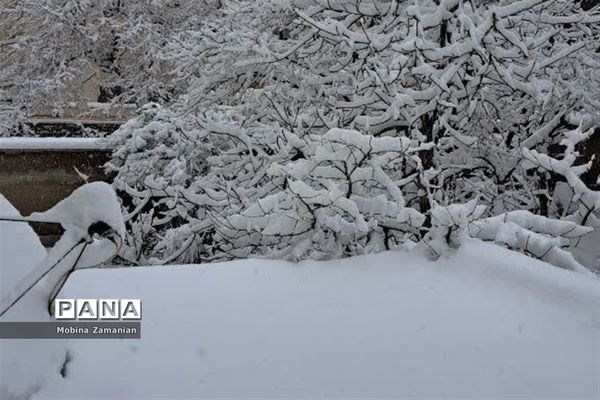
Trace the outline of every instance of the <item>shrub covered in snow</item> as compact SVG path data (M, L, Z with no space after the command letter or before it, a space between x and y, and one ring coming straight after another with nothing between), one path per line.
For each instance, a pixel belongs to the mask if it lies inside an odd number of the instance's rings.
M432 1L406 2L297 0L264 2L264 8L245 1L223 3L216 18L192 25L168 44L169 54L178 54L176 77L190 87L171 107L147 109L110 138L118 149L109 168L118 171L116 187L131 196L127 261L203 261L259 254L295 259L336 257L389 248L407 239L454 247L468 234L494 241L500 232L473 233L472 226L488 218L520 211L544 220L566 220L590 226L597 209L594 191L578 177L590 160L579 157L574 147L588 136L568 132L578 125L582 133L598 127L600 100L600 15L596 9L585 11L571 1ZM528 224L522 236L528 244L498 241L545 259L548 247L532 249ZM556 190L561 179L572 189L571 207L557 206ZM562 136L568 135L567 155L558 162ZM557 249L578 243L560 240L552 245ZM556 236L557 232L536 229L532 233Z
M236 249L267 248L271 247L281 251L276 256L292 259L336 257L386 249L411 233L416 234L425 217L413 208L407 207L401 188L411 182L417 175L405 177L401 167L406 164L420 165L418 152L427 146L416 147L408 138L375 137L352 130L333 129L323 135L306 135L301 146L302 158L291 160L284 164L272 163L267 172L271 181L279 184L266 196L250 202L248 207L236 214L217 219L220 234Z

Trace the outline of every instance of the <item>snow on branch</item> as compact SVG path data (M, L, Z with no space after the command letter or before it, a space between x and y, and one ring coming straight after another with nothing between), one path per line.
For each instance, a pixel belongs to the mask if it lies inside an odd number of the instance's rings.
M441 252L460 244L477 221L520 210L548 218L596 226L597 196L580 178L591 160L575 155L574 147L566 157L560 157L562 135L580 122L586 130L598 125L600 67L598 12L582 10L577 2L536 0L479 2L451 0L407 2L368 0L265 0L258 9L254 1L225 2L211 18L185 20L185 26L166 39L157 51L177 90L171 101L150 105L111 137L116 150L108 168L118 174L114 185L127 196L129 259L138 262L202 262L257 254L294 259L344 256L394 247L403 240L439 240ZM553 235L528 225L522 236ZM569 202L561 192L565 179L576 195ZM594 138L575 138L579 148Z
M592 232L592 228L582 226L574 222L557 220L533 214L525 210L508 212L491 217L481 218L486 207L477 204L480 199L476 198L464 204L453 204L446 206L435 205L431 212L432 218L432 227L421 243L421 247L431 256L436 258L457 248L469 237L492 241L559 267L587 274L593 275L590 271L579 263L565 248L569 246L571 239L580 238Z
M523 148L523 155L525 160L529 162L529 167L538 167L543 169L563 176L573 191L575 199L579 205L577 212L573 217L575 221L584 225L590 223L595 214L600 208L600 191L593 191L581 180L580 175L588 170L591 166L593 159L586 163L581 165L573 165L579 155L575 149L577 144L589 138L593 133L593 128L584 133L579 126L578 129L565 133L565 138L560 142L565 148L564 153L564 157L560 160L534 150Z
M315 144L312 157L280 165L274 162L268 172L273 178L282 177L286 180L281 191L258 200L239 213L220 220L221 227L220 232L229 240L234 249L252 246L262 246L276 249L290 259L300 259L308 256L322 258L386 248L405 234L413 232L423 223L424 217L414 209L406 207L402 193L396 182L397 168L407 158L411 158L415 149L407 138L376 138L351 130L333 129L323 136L310 138ZM300 243L306 244L307 239L312 245L308 248L302 245L300 253L296 246Z
M514 211L496 216L475 221L470 226L471 235L480 239L494 241L501 244L559 267L587 274L593 275L589 270L576 261L572 254L563 248L569 245L569 239L583 237L594 230L588 227L584 227L570 221L553 220L542 216L534 215L526 211Z

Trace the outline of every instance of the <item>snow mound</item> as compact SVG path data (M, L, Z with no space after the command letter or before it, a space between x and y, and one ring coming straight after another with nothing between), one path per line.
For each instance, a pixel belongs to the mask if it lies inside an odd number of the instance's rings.
M125 228L118 198L112 186L104 182L93 182L84 185L74 190L72 194L58 203L49 210L41 213L32 213L29 218L37 221L60 222L66 230L75 230L86 234L89 226L96 222L102 221L111 227L123 238L125 235Z
M326 262L304 262L299 264L255 259L200 266L89 270L77 272L68 283L64 298L141 298L143 302L142 340L77 340L68 345L73 356L66 379L48 384L34 398L65 398L292 397L455 397L459 398L522 397L557 398L598 397L600 368L600 288L598 280L537 261L495 245L469 239L452 257L430 262L418 254L395 251Z

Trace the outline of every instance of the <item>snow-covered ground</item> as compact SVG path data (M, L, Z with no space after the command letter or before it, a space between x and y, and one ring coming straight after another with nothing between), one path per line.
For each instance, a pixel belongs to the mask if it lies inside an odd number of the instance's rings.
M294 264L256 259L201 266L159 267L81 271L67 283L64 298L142 298L144 309L141 341L74 340L68 345L73 357L65 380L54 380L34 398L95 398L260 397L348 397L352 396L451 397L599 397L600 364L599 282L538 262L496 246L474 241L463 246L454 257L432 263L413 253L391 252L336 261Z
M540 262L491 244L471 239L452 256L433 262L412 251L396 251L327 262L290 263L255 259L207 265L82 270L72 275L60 296L64 298L140 298L143 302L142 340L71 340L65 344L71 357L64 379L53 369L33 399L89 399L235 397L285 398L290 397L488 397L567 398L600 396L600 281ZM17 237L15 224L2 223L2 239ZM4 246L2 260L13 248ZM24 229L18 235L25 237L32 233Z

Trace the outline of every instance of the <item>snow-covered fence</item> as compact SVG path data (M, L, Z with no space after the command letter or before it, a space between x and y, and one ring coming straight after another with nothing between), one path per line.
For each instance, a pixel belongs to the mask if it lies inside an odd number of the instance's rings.
M110 181L110 176L105 173L102 166L110 157L111 151L101 139L83 138L0 138L0 192L24 215L48 209L67 196L75 189L87 181ZM57 237L56 227L40 226L38 231L45 245L53 243Z

